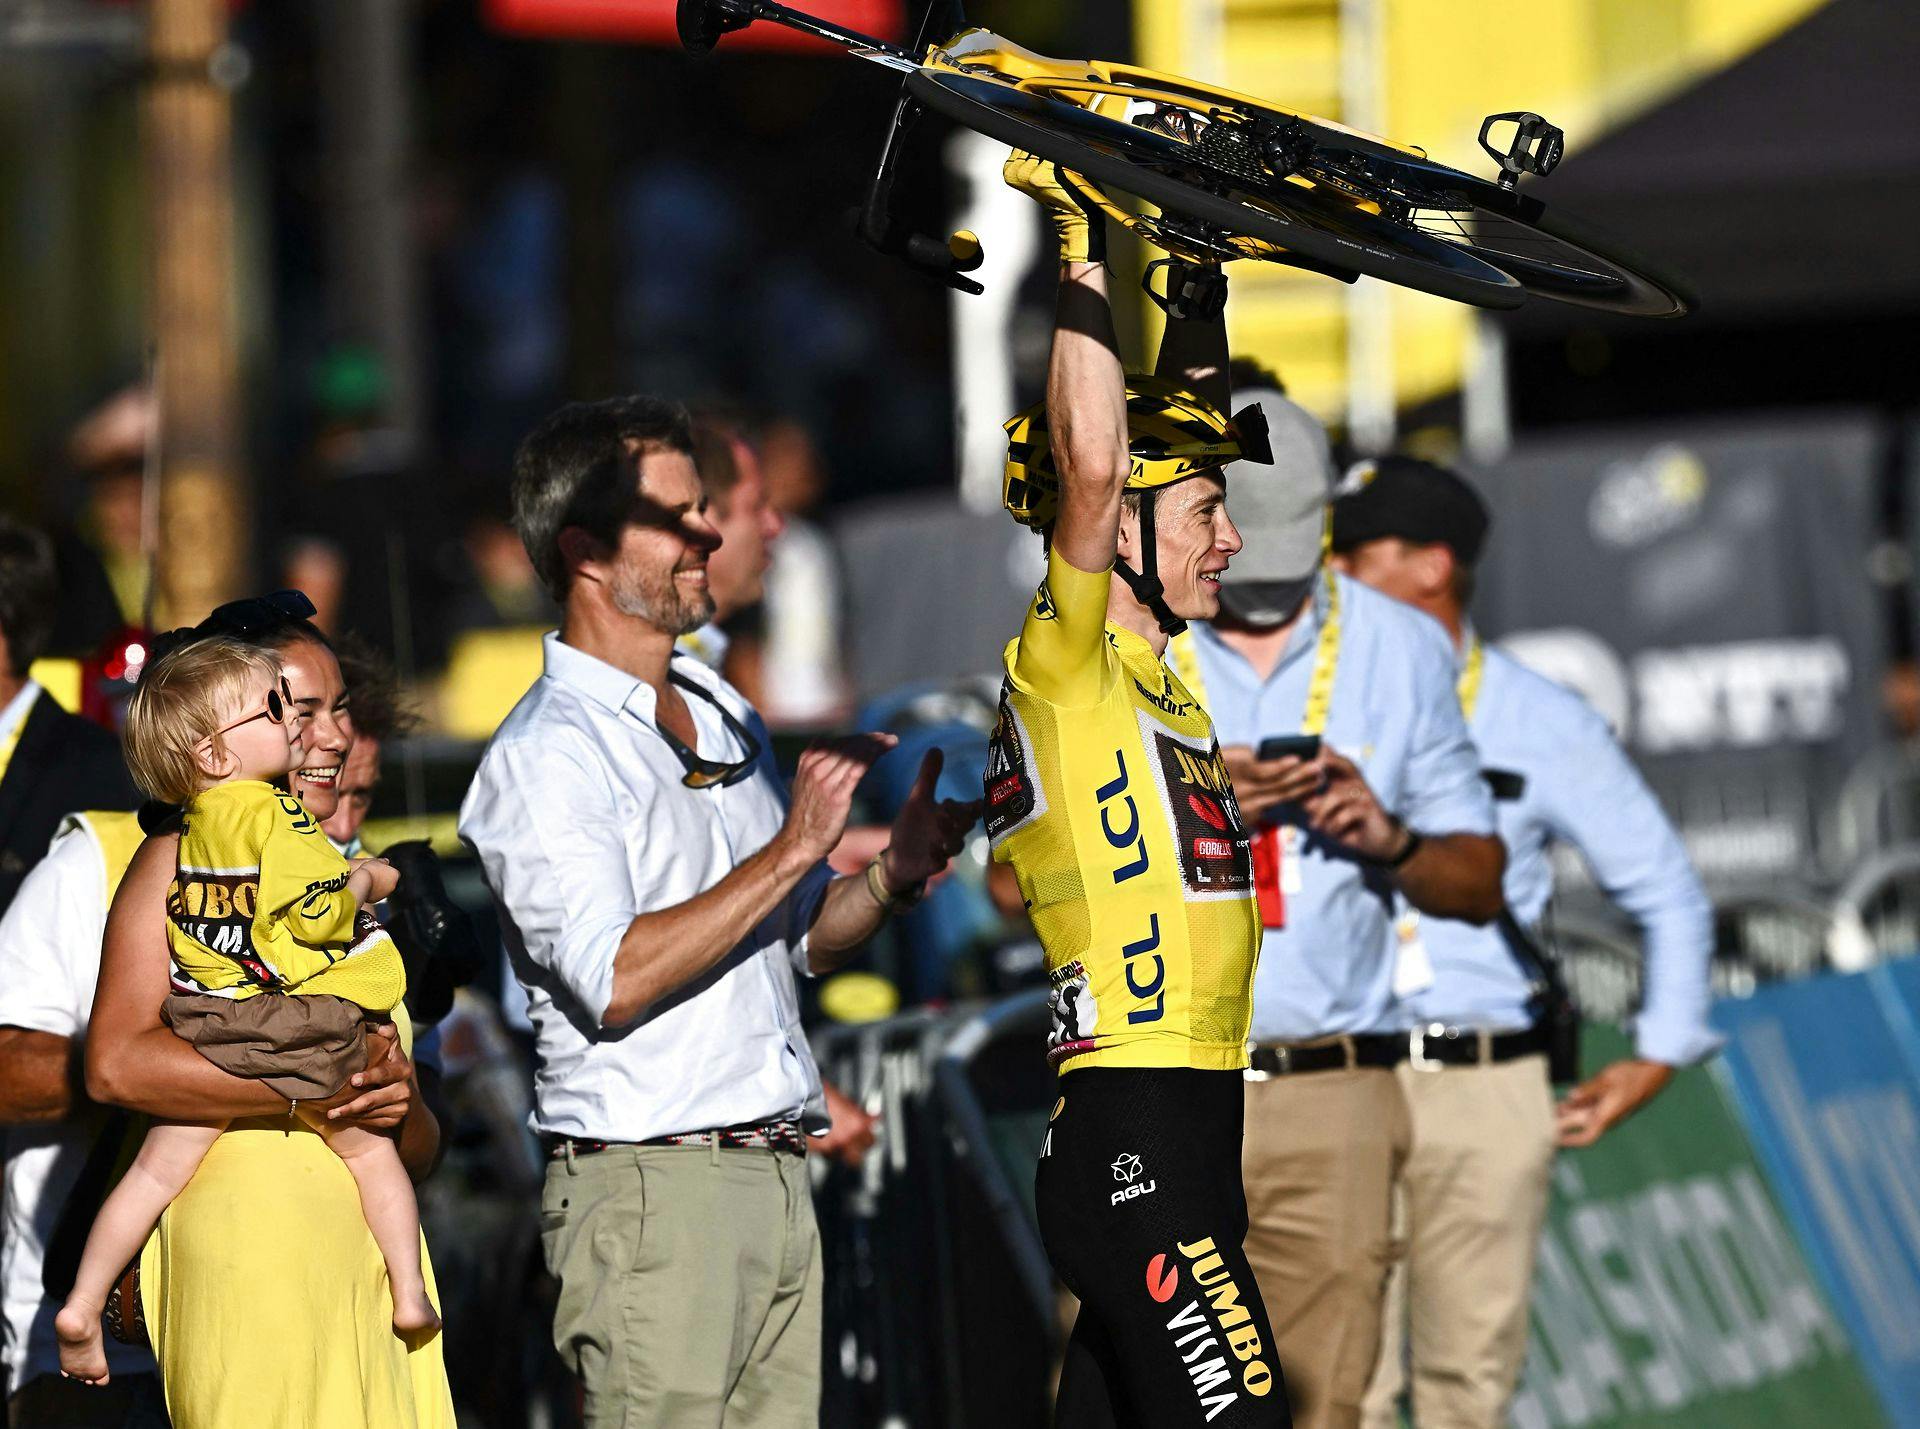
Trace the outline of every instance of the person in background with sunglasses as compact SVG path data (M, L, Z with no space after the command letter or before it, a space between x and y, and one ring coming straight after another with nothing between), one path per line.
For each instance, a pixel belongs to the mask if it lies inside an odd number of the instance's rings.
M258 1078L289 1101L288 1111L332 1096L367 1065L367 1024L383 1025L405 989L399 952L366 909L392 892L397 875L379 859L346 860L330 845L313 813L269 782L287 776L304 758L292 692L274 655L232 637L213 636L175 645L144 670L127 716L127 754L136 781L152 798L185 806L176 875L167 913L174 986L161 1011L168 1024L213 1064L237 1076ZM149 1129L128 1173L104 1202L81 1257L72 1292L54 1320L63 1374L92 1383L108 1379L100 1321L111 1286L190 1179L227 1123L167 1120ZM377 1133L320 1119L314 1123L355 1178L367 1223L388 1265L395 1331L405 1336L438 1328L421 1269L418 1209L395 1142Z
M801 1026L794 972L833 970L956 854L979 806L934 799L938 758L928 759L884 849L861 874L834 879L824 863L846 824L856 784L894 738L873 733L808 749L789 792L773 768L760 719L734 689L674 644L713 615L707 560L721 543L695 467L688 416L675 404L637 397L563 407L526 438L515 461L514 521L538 574L565 613L560 630L545 637L545 670L490 741L460 815L460 834L480 855L514 971L527 993L536 1042L535 1125L550 1149L542 1213L545 1258L559 1284L554 1343L584 1383L586 1424L812 1425L819 1415L822 1272L805 1159L810 1133L826 1127L820 1079Z

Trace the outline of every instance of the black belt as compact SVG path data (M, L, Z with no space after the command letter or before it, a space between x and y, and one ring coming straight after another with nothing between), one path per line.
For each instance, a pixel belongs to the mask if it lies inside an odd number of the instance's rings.
M1431 1070L1437 1067L1501 1064L1524 1056L1547 1053L1549 1040L1547 1030L1540 1025L1518 1032L1493 1033L1442 1025L1434 1025L1409 1033L1405 1052L1411 1065L1420 1070Z
M1250 1070L1269 1076L1352 1068L1392 1068L1407 1057L1407 1039L1403 1036L1384 1034L1360 1034L1307 1044L1263 1044L1253 1047L1250 1054Z
M1495 1064L1548 1051L1547 1033L1541 1026L1511 1033L1490 1033L1437 1024L1405 1034L1356 1034L1310 1044L1262 1044L1251 1048L1250 1071L1270 1076L1355 1068L1392 1068L1405 1061L1424 1071L1441 1067Z

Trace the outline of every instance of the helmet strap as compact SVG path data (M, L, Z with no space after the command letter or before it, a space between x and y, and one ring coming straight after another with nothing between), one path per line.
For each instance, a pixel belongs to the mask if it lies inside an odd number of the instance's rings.
M1171 637L1185 630L1187 622L1173 613L1165 600L1164 586L1157 574L1157 530L1154 507L1156 488L1149 487L1140 491L1139 525L1141 533L1141 570L1137 573L1125 561L1116 559L1115 569L1136 599L1154 615L1161 631Z

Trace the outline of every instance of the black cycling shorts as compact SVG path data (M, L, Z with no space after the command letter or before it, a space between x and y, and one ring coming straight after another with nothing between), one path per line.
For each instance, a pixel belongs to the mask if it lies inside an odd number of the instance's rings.
M1241 1168L1244 1083L1240 1073L1176 1069L1085 1068L1063 1075L1035 1178L1040 1231L1056 1274L1082 1302L1062 1372L1053 1423L1063 1429L1104 1426L1150 1429L1202 1424L1224 1429L1291 1425L1290 1413L1266 1312L1242 1246L1248 1223Z

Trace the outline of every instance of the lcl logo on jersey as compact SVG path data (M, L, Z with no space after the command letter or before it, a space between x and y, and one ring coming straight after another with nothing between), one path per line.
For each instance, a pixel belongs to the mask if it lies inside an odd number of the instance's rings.
M1143 1165L1138 1155L1134 1153L1121 1153L1112 1166L1116 1182L1122 1183L1121 1189L1115 1191L1110 1198L1110 1204L1116 1205L1124 1201L1141 1197L1154 1193L1158 1183L1151 1179L1142 1181Z

